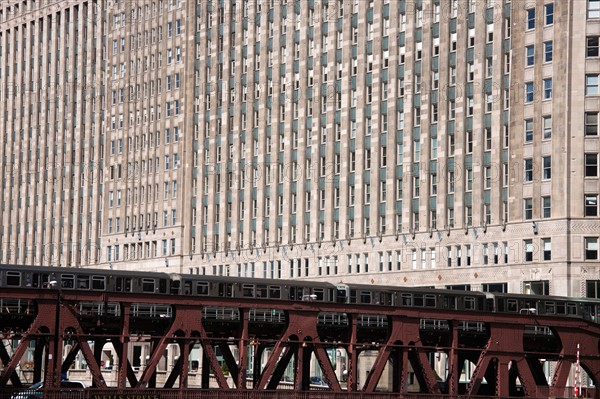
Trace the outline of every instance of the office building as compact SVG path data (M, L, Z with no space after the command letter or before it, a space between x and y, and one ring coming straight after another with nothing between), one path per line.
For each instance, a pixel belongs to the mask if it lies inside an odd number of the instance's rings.
M22 0L2 4L0 18L0 117L3 185L1 255L2 262L71 266L97 265L119 269L320 280L600 297L598 122L600 107L600 1L446 0L213 1L153 0L134 2L121 0L61 2Z

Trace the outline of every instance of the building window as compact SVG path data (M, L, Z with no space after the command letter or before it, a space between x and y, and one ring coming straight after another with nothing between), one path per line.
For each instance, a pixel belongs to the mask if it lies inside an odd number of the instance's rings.
M548 41L544 42L544 62L551 62L553 58L553 41Z
M545 218L550 218L551 216L551 197L549 196L543 196L542 199L542 217Z
M544 156L542 157L543 171L543 179L546 180L551 179L551 156Z
M596 112L586 112L585 115L585 135L588 136L597 136L598 134L598 113Z
M523 293L529 295L549 295L549 280L538 280L536 281L525 281L523 287Z
M600 55L599 51L600 45L598 36L588 36L587 39L586 52L586 56L589 57L597 57Z
M532 182L533 180L533 160L530 158L524 160L524 181L527 182Z
M599 173L598 172L598 153L586 153L585 156L585 177L598 177Z
M549 238L545 238L541 240L542 244L543 258L544 261L550 261L551 259L551 239Z
M532 198L524 198L524 219L527 220L531 220L533 217L533 202Z
M543 99L551 99L552 97L552 78L547 78L543 80L544 92Z
M590 19L596 18L600 18L600 0L588 0L587 11L587 18Z
M554 10L553 3L550 3L545 5L545 25L552 25L553 23Z
M526 46L526 66L533 66L535 62L534 54L535 52L534 45L528 45L530 46Z
M525 253L524 252L526 262L532 262L533 260L533 242L531 239L523 240Z
M600 280L587 280L586 283L586 297L589 298L600 298Z
M587 75L586 76L586 81L585 94L588 95L597 95L598 93L599 74L589 74Z
M598 216L598 195L596 194L585 194L584 205L585 210L584 214L586 217L589 216Z
M527 30L530 30L535 28L535 8L531 8L531 9L526 10L527 14Z
M542 138L545 140L550 139L552 135L552 117L550 116L543 116L542 119Z
M525 120L524 129L525 133L524 137L524 141L527 142L532 142L534 134L533 133L533 119L527 119Z
M585 248L585 252L584 256L585 260L597 260L598 258L598 238L596 237L586 237L584 238Z
M532 82L526 82L525 85L525 101L526 103L531 102L533 102L534 98L534 83Z

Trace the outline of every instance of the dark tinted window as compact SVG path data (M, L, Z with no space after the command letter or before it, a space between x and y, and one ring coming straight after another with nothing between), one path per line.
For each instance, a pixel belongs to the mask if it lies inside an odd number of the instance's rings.
M7 273L6 271L6 282L7 286L14 286L19 287L21 284L21 273L19 272L12 272L8 271Z

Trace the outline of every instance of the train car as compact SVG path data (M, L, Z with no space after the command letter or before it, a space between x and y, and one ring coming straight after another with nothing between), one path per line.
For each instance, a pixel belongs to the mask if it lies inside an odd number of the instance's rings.
M487 293L472 291L438 290L430 288L383 286L321 282L302 280L290 280L179 274L169 274L157 272L120 271L86 268L47 267L1 264L0 269L0 287L42 289L81 290L134 293L163 294L223 298L247 298L289 301L310 301L367 305L396 306L435 308L442 310L532 314L548 316L576 317L597 322L600 315L600 300L589 298L573 298L503 293Z
M57 288L63 290L82 290L99 291L170 294L170 278L168 274L162 273L123 271L111 271L99 269L79 268L48 267L13 265L2 264L0 268L0 286L18 288Z
M528 295L522 295L506 293L494 293L495 310L500 313L510 313L533 314L548 316L560 316L577 317L592 321L596 321L600 307L600 300L589 298L575 298L552 296Z
M279 280L239 277L230 277L199 275L181 275L173 278L181 278L184 295L191 295L236 298L255 298L279 300L336 302L336 290L334 285L329 283L298 280Z

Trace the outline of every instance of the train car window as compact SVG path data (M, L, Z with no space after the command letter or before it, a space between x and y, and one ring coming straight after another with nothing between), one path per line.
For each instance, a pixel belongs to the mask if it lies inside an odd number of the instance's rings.
M556 304L553 302L544 302L544 313L547 314L555 314L556 312Z
M267 291L268 293L267 286L265 285L257 285L256 288L256 297L259 298L267 298Z
M327 290L328 296L327 301L330 302L334 302L335 300L334 289L329 289Z
M501 313L505 311L504 306L504 300L501 298L497 298L495 299L496 305L496 311Z
M405 294L401 294L401 305L404 306L412 306L412 294L403 293Z
M125 292L131 292L132 290L132 279L130 278L125 278L124 281L124 286Z
M184 282L184 295L191 295L192 293L192 282L188 280L187 280L185 281Z
M82 275L78 275L77 278L77 285L78 289L89 289L90 287L90 276Z
M105 290L106 286L106 276L92 276L92 289L95 290Z
M115 285L115 289L117 292L121 292L123 289L123 278L121 277L117 277L116 280Z
M557 310L556 314L565 314L565 303L563 302L558 302L557 305Z
M142 281L142 291L145 292L152 292L152 294L155 290L155 280L153 279L147 278L143 278Z
M351 289L350 292L350 303L357 303L357 291L355 289Z
M436 307L436 299L435 295L431 294L427 294L426 296L425 294L425 306L428 307Z
M296 287L290 287L289 290L289 299L293 301L296 297Z
M315 296L314 299L318 301L323 301L324 299L324 290L320 288L317 288L313 289L313 295Z
M25 287L32 287L32 282L31 275L30 273L26 273L25 276Z
M274 299L281 299L281 287L279 286L269 286L269 298Z
M577 315L577 305L574 303L567 303L567 314L570 315Z
M508 299L506 300L507 308L507 312L517 312L518 310L518 305L517 300L513 299Z
M159 279L159 293L163 294L167 293L167 279Z
M207 282L202 281L200 282L196 282L196 295L204 296L208 296L209 294L209 283Z
M457 307L457 298L454 296L447 296L447 295L443 297L444 307L446 309L451 309L455 310Z
M21 273L19 272L7 271L6 274L6 285L9 286L20 287L21 285Z
M372 302L372 293L369 291L361 291L360 296L360 303L367 304L371 304Z
M242 296L245 297L254 297L255 286L252 284L243 284L242 287Z
M464 300L464 309L467 310L475 310L475 308L476 302L474 297L465 297Z
M172 295L176 295L180 294L181 285L181 281L179 280L171 280L171 287L170 292Z
M422 294L414 294L413 296L414 302L414 306L419 307L423 307L424 305L424 299Z
M75 284L75 275L63 274L61 276L61 288L74 288Z

